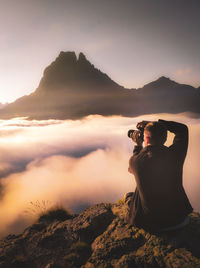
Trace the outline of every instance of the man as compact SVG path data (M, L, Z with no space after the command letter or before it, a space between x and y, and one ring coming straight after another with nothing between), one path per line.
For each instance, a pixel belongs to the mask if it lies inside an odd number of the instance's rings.
M168 230L177 228L185 225L188 220L188 215L193 210L184 190L182 182L182 178L183 166L187 151L188 145L188 129L186 125L170 121L160 120L157 122L151 122L146 125L145 121L139 123L140 125L144 123L144 149L142 146L143 140L139 135L135 135L133 139L136 144L133 151L133 155L129 161L129 172L135 175L136 185L136 189L131 201L128 222L138 227L156 230ZM164 144L167 138L167 130L175 134L172 146L167 147Z

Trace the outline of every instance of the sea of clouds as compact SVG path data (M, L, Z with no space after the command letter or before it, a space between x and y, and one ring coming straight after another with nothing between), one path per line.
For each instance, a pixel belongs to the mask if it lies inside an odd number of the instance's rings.
M181 122L188 125L190 135L188 152L184 167L184 187L195 210L200 211L199 195L200 197L199 170L198 166L200 157L199 143L200 137L200 119L191 118L185 114L174 115L161 114L159 115L149 115L132 118L127 118L118 116L106 117L95 115L87 117L81 120L58 120L30 121L23 118L17 118L10 120L0 120L0 226L0 236L15 232L20 232L37 217L37 212L32 212L34 204L39 204L39 208L43 203L51 205L60 204L72 211L78 213L89 205L101 202L116 202L127 192L135 190L134 176L128 173L128 161L132 153L133 143L127 136L127 130L135 128L138 121L145 120L155 120L159 118ZM170 134L166 145L170 144L174 137Z

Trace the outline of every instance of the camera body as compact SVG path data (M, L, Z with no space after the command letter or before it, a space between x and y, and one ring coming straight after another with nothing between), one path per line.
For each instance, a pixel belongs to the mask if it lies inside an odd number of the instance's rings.
M151 122L152 121L141 121L143 122L139 122L136 126L137 130L132 130L131 128L128 132L128 137L132 139L133 139L133 141L137 142L137 139L141 139L139 140L144 141L144 129L147 124Z

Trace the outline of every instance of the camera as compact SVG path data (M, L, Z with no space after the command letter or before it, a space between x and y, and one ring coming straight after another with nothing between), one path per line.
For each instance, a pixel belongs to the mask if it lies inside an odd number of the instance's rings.
M132 129L128 131L128 137L134 139L132 140L137 141L137 139L139 139L143 141L144 139L144 129L147 124L151 122L152 121L141 121L143 122L139 122L136 126L137 130L132 130Z

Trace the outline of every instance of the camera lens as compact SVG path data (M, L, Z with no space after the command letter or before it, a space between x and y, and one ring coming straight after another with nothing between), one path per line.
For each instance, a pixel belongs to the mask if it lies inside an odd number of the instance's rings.
M130 139L135 130L132 130L132 129L128 131L128 136Z

